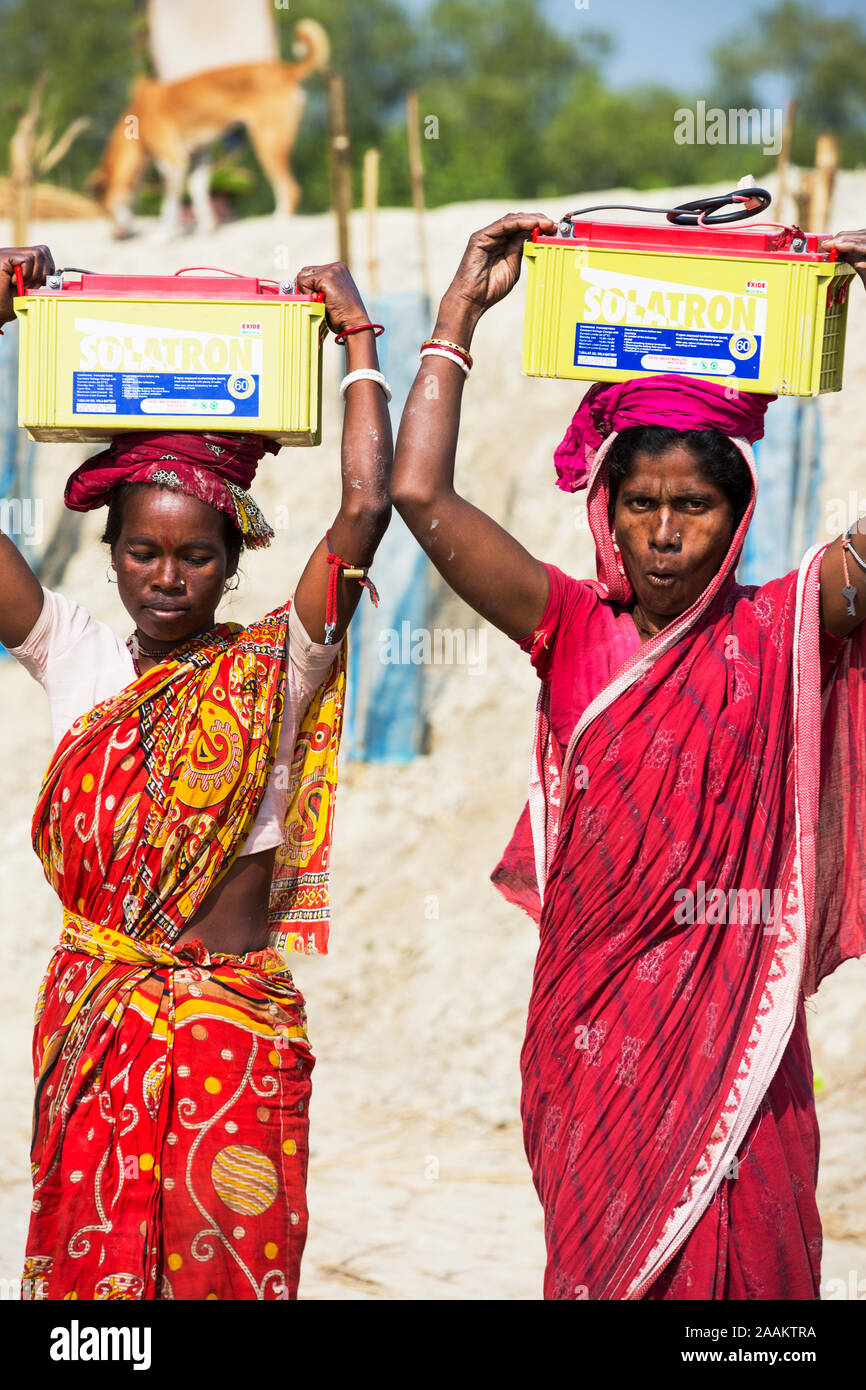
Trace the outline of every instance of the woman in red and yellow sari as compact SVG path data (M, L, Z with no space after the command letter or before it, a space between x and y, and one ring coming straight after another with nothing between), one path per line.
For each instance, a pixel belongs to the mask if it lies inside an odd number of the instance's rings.
M238 565L240 548L267 545L273 534L247 491L268 441L247 436L196 434L123 436L71 475L64 500L74 510L109 506L105 536L120 597L136 628L126 643L65 596L44 590L8 538L0 540L0 638L47 691L56 745L33 818L33 844L63 908L63 929L40 990L34 1043L36 1089L32 1165L34 1191L24 1283L26 1296L55 1299L295 1299L308 1220L305 1195L311 1055L303 1005L284 952L327 949L328 871L345 673L345 629L364 586L376 595L365 573L387 524L391 439L385 387L367 314L344 265L303 269L297 285L324 294L329 326L345 337L351 380L345 387L342 502L333 524L305 567L293 598L250 625L216 621L215 610ZM0 318L11 318L8 284L16 263L34 285L52 268L48 251L0 252Z
M738 586L734 572L754 508L757 480L751 444L761 436L768 397L726 392L720 384L667 375L590 388L555 458L561 488L585 489L599 580L576 580L539 561L453 490L454 455L469 343L478 317L515 285L524 240L536 226L555 232L548 218L514 214L474 235L434 328L445 357L430 354L409 397L398 437L392 492L394 503L454 590L529 653L541 679L528 804L493 880L538 921L540 940L521 1061L524 1143L544 1212L548 1256L544 1296L556 1299L814 1299L819 1296L821 1229L816 1200L818 1137L803 1002L842 960L866 951L866 822L862 812L866 743L866 527L810 550L797 571L758 588ZM866 231L833 238L836 248L866 277Z

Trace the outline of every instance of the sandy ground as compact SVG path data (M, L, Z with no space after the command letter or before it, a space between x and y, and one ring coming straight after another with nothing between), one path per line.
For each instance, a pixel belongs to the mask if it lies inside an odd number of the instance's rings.
M431 751L405 768L344 764L335 825L332 955L298 959L295 974L308 1002L311 1041L318 1056L312 1109L311 1222L300 1295L308 1299L538 1299L544 1262L541 1214L524 1157L518 1122L518 1061L535 948L533 923L502 900L487 880L524 801L536 687L527 659L505 636L489 631L485 673L442 667L428 671ZM58 908L29 845L29 817L51 746L42 692L11 661L0 664L0 755L4 768L4 814L0 835L0 917L5 965L0 981L0 1056L0 1277L14 1278L20 1270L29 1204L30 1036L33 997L58 929ZM520 288L481 323L473 350L476 366L465 397L457 486L510 527L534 553L577 575L593 573L581 503L553 489L551 457L579 395L573 385L524 379L518 370L523 299ZM827 1240L823 1275L825 1296L866 1297L866 967L857 961L840 969L811 1005L810 1022L823 1140L820 1200ZM331 218L257 219L161 247L146 223L136 241L113 243L102 223L46 223L33 227L33 239L50 243L58 265L151 272L208 263L267 276L336 257ZM319 451L284 453L268 464L255 488L266 515L287 506L289 522L270 551L245 559L241 590L220 612L246 622L290 593L307 555L331 518L338 493L340 351L327 344L324 443ZM859 288L852 309L845 392L821 401L830 474L824 503L865 493L862 402L866 385L866 315ZM82 544L67 572L63 589L124 634L129 623L106 577L97 516L82 517ZM444 291L470 233L508 208L482 203L445 206L427 217L433 292ZM387 289L417 284L413 214L398 208L379 216L381 275ZM70 469L90 451L86 446L40 446L36 477L48 533ZM833 225L862 226L866 174L841 176ZM471 628L474 615L442 593L436 623ZM581 202L574 194L543 210L556 214ZM363 224L357 214L352 233L360 254Z

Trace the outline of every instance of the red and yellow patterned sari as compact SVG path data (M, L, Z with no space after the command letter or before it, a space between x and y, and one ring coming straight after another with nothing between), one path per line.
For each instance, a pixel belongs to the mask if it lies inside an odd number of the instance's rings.
M345 678L345 643L301 723L293 761L283 842L276 855L269 901L269 946L242 956L208 953L197 939L174 951L173 943L237 856L262 801L279 740L286 675L287 603L252 625L220 624L77 720L59 745L45 776L33 822L33 844L64 908L63 929L38 996L34 1045L36 1092L32 1162L34 1193L25 1275L28 1296L54 1299L295 1298L306 1229L307 1115L313 1057L306 1037L304 1001L294 985L282 950L327 950L328 866Z

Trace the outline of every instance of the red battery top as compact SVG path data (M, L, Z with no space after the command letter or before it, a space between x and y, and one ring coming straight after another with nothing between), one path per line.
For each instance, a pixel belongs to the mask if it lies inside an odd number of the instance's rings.
M830 233L803 233L793 227L780 227L774 230L760 227L722 229L717 227L679 226L665 221L661 226L576 220L573 224L574 236L542 236L536 227L531 239L539 244L582 246L593 245L602 249L639 250L682 255L694 254L723 255L747 258L781 258L809 262L823 262L836 260L836 250L818 251L818 243Z
M78 279L64 279L62 286L52 287L46 286L26 291L30 295L79 294L96 297L137 298L250 299L268 297L307 302L324 302L324 294L281 293L278 281L218 272L202 275L188 275L180 271L172 275L123 275L81 272Z

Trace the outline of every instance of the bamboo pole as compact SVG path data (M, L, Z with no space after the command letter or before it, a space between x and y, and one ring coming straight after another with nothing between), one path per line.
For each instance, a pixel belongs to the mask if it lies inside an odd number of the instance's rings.
M336 217L337 225L338 259L348 266L350 262L349 216L352 203L351 170L351 155L347 116L344 79L341 73L329 71L327 75L329 142L332 207Z
M39 130L43 92L46 79L44 74L34 83L26 110L20 115L9 145L9 182L13 246L23 246L29 244L29 233L33 207L33 196L36 178L53 169L64 157L79 134L91 124L89 118L78 118L72 121L57 141L53 143L53 132L49 129Z
M425 210L423 165L421 153L418 106L418 97L416 92L410 92L407 97L407 125L409 165L413 206L415 207L420 277L425 298L429 304L431 298L426 243L424 214Z
M777 187L775 217L777 221L785 222L785 202L788 195L788 184L790 156L797 105L797 98L792 98L786 103L780 152L776 168L777 180Z
M799 182L792 191L795 211L795 220L798 226L808 232L810 225L810 210L812 198L814 176L812 170L803 170Z
M808 230L830 233L829 218L835 179L839 163L839 139L834 133L823 133L817 137L815 153L815 167L811 185L811 193Z
M43 74L33 86L27 108L19 118L9 146L9 163L12 212L12 246L27 246L32 204L32 193L34 178L34 156L38 135L38 128L45 77Z
M379 171L379 149L371 148L365 152L363 164L363 203L366 215L367 253L367 276L370 293L375 295L378 291L378 270L376 250L376 213L378 201Z

